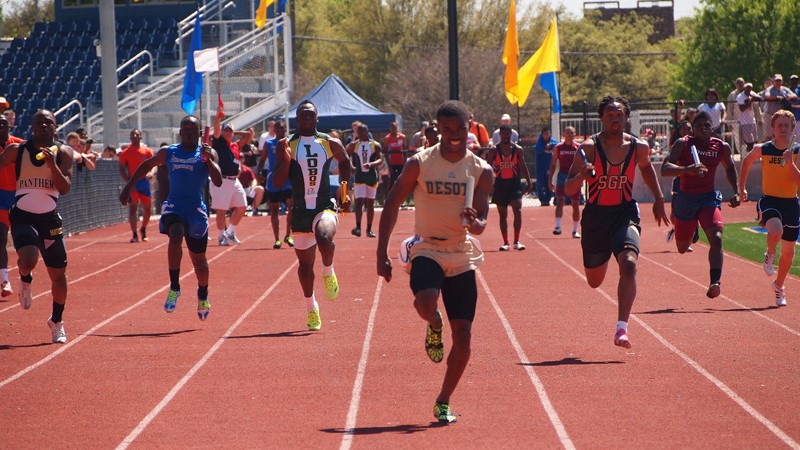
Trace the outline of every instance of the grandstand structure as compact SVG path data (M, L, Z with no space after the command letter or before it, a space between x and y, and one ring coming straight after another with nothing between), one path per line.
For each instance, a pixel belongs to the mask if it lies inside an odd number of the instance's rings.
M190 41L194 32L195 4L181 0L151 2L139 0L117 0L115 8L116 55L106 56L99 51L100 26L97 0L56 0L56 21L48 23L36 23L29 37L14 39L0 57L0 92L17 112L17 122L12 134L24 137L29 136L31 117L40 108L52 109L56 114L62 136L78 127L84 127L95 141L104 141L100 58L113 57L116 62L119 137L110 141L127 142L131 128L141 128L145 144L156 146L161 142L176 142L179 121L185 114L180 105ZM260 30L254 26L254 0L210 0L200 7L203 48L219 47L220 72L205 74L205 90L195 114L208 123L216 113L218 79L228 121L238 128L254 125L259 129L265 118L286 112L291 94L293 77L290 22L282 11L270 8L268 24Z

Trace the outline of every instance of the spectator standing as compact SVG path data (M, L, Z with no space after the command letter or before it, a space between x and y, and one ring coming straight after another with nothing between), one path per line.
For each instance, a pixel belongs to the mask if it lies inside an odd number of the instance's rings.
M723 126L725 119L726 110L724 105L718 101L720 97L714 88L707 89L704 97L706 101L697 107L698 112L706 112L711 118L714 136L721 139L723 134Z
M5 109L2 114L3 114L8 122L10 132L13 132L15 126L16 118L16 112L12 109L8 108L10 109Z
M66 141L68 153L72 156L74 162L78 165L79 169L84 166L91 170L95 170L95 161L90 157L85 158L83 153L87 142L76 132L72 132L67 135Z
M764 139L771 140L774 135L772 131L772 125L771 116L781 109L790 109L791 102L798 99L796 94L792 92L789 88L783 85L783 78L781 74L775 74L772 81L772 86L766 89L763 96L765 103L765 111L762 120L770 125L768 133ZM766 125L764 130L767 131Z
M142 222L140 230L142 242L148 241L146 230L151 214L151 190L150 182L151 174L149 173L134 184L128 200L129 211L128 218L132 233L131 243L140 242L137 233L138 207L142 205ZM118 159L120 176L126 184L138 167L146 160L154 156L153 150L141 144L142 135L140 130L135 129L130 132L130 144L123 150Z
M364 123L358 126L358 139L350 143L346 148L347 153L350 157L355 175L354 195L355 199L355 217L356 223L351 232L354 236L360 237L362 233L361 226L362 210L366 208L367 222L366 235L371 238L377 237L372 230L374 215L374 201L379 180L378 168L383 162L381 144L369 138L368 128Z
M745 81L741 76L734 81L735 89L728 94L726 105L726 116L730 122L732 149L734 153L744 153L742 147L739 116L740 109L739 111L736 100L739 94L744 90Z
M221 125L222 111L218 110L215 120L212 145L218 156L223 180L221 186L212 185L210 189L212 201L212 207L216 213L216 226L219 233L218 242L220 246L240 243L235 234L236 227L246 212L247 201L244 189L238 178L241 164L240 159L240 147L252 141L253 135L250 131L244 132L235 132L231 124ZM227 211L233 207L229 224L226 229L226 217Z
M550 189L550 174L548 170L551 164L553 155L552 152L553 147L559 143L551 138L551 130L549 126L545 126L542 130L535 145L536 181L537 195L542 206L550 206L553 193Z
M795 95L795 99L791 101L790 106L791 106L791 110L795 117L796 123L793 131L793 135L796 141L800 143L800 86L798 82L798 75L790 75L790 89Z
M259 157L261 152L261 148L251 139L250 141L240 147L240 154L244 165L252 169L256 167L258 162ZM255 131L251 126L247 131L251 136L255 136Z
M32 302L32 273L38 262L40 256L45 265L51 282L52 304L52 313L47 322L51 332L53 343L66 343L67 339L64 327L63 314L67 297L67 251L63 239L63 224L57 208L58 197L70 192L73 163L72 157L66 146L55 144L56 120L52 112L45 110L40 110L33 115L31 139L21 143L8 144L0 155L0 170L16 162L15 178L17 182L16 201L9 215L11 232L18 259L18 267L21 283L19 298L22 309L30 309ZM42 159L36 157L41 153Z
M422 121L420 124L420 129L411 138L409 142L409 152L413 153L424 148L425 148L425 131L430 124L428 121Z
M10 228L10 224L9 213L14 203L14 199L16 187L16 162L12 161L4 168L0 170L0 297L6 297L12 294L13 290L8 277L8 253L7 249L8 241L8 232ZM10 128L8 120L4 115L0 115L0 155L8 145L24 142L21 138L9 135Z
M740 141L745 147L746 151L741 153L744 155L752 150L757 139L757 125L755 113L758 108L753 107L753 102L758 102L763 99L752 91L752 83L745 83L743 90L736 98L736 109L739 109L738 117L740 136Z
M106 146L103 150L101 154L101 158L105 160L117 160L118 156L116 148L113 146Z
M495 146L500 143L500 127L493 132L491 140L492 146ZM511 118L509 114L502 114L500 121L500 125L506 125L511 126ZM516 144L519 140L519 135L517 131L512 128L511 142Z
M390 123L390 132L384 138L382 142L382 148L386 154L385 158L388 164L390 175L390 182L386 189L386 193L390 190L392 185L399 176L402 171L406 158L406 136L398 131L398 126L396 122Z
M481 148L488 148L490 142L490 138L488 132L483 124L474 120L474 114L471 113L469 123L469 132L475 135L478 141Z

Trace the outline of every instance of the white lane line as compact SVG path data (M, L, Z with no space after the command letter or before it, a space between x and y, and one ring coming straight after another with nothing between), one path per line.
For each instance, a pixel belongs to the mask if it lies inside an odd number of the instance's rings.
M166 242L153 247L136 253L92 273L87 274L73 280L68 280L68 285L71 285L109 270L115 267L139 256L145 253L151 252L168 244ZM52 290L46 290L32 297L34 300L40 297L50 294ZM15 303L5 308L0 309L0 314L18 306L19 306L19 303ZM44 280L49 281L49 277L42 277Z
M632 319L655 338L663 345L689 365L714 385L752 417L762 424L771 432L791 448L796 450L800 450L800 444L794 440L783 430L768 419L724 383L718 379L690 357L681 351L643 321L633 314L629 317ZM551 254L557 260L585 281L586 279L582 272L572 266L553 251L535 238L534 241ZM600 288L594 289L613 305L617 305L617 301Z
M530 364L530 361L518 340L509 322L500 307L490 289L485 279L480 271L476 271L479 280L503 326L517 354L538 394L541 403L550 421L554 428L563 447L569 450L574 450L575 446L568 434L555 409L551 402L543 384L533 368Z
M127 308L99 323L76 338L70 340L67 344L59 345L58 349L41 360L29 366L6 379L0 382L0 388L14 381L35 369L41 366L80 342L88 336L92 334L97 330L141 305L158 294L162 293L168 289L170 285L166 284L159 289ZM235 248L232 246L208 260L209 264ZM187 273L180 277L180 281L194 274L194 270L190 269ZM158 245L161 246L166 245L166 243Z
M719 297L726 300L744 310L748 310L759 317L775 325L796 336L800 337L800 331L794 329L777 321L774 319L758 311L753 310L752 307L742 304L723 294ZM676 271L670 267L662 264L652 259L642 255L638 257L647 261L682 278L688 282L700 287L701 288L706 288L707 286Z
M357 375L354 383L349 410L345 426L345 430L340 447L341 450L349 450L352 444L355 428L357 421L357 416L369 353L372 335L374 331L375 319L379 303L383 278L379 277L368 321L367 328L362 346L361 356L358 364Z
M298 263L294 261L277 279L251 306L248 310L244 312L192 368L181 379L158 404L155 408L153 408L120 444L116 448L120 450L126 449L147 427L178 393L205 364L216 352L227 339L238 327L271 293L283 280Z

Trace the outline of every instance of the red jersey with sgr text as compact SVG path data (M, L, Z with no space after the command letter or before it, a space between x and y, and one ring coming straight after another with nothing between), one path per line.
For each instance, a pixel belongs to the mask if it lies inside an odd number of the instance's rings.
M386 149L388 157L388 164L394 166L400 166L404 165L405 161L403 153L403 149L405 146L405 142L406 138L404 134L398 132L397 136L393 136L390 134L386 136L387 149Z
M567 175L579 148L579 145L573 141L571 145L564 142L560 143L555 146L558 154L559 166L558 173Z
M708 172L700 176L685 174L680 175L680 191L688 193L706 193L715 190L715 173L721 160L721 156L724 145L723 141L717 138L712 137L707 143L690 136L683 137L685 144L683 150L679 156L677 164L681 166L692 166L694 162L691 152L691 147L694 146L697 150L700 162L708 168Z
M512 146L511 154L507 155L503 155L499 144L496 148L496 152L494 160L490 162L494 170L497 179L513 179L519 177L518 170L518 155L516 151L516 147Z
M593 139L596 151L594 164L596 175L588 179L589 187L589 194L588 203L592 205L605 206L615 206L633 201L632 194L635 175L635 165L637 140L632 137L628 152L623 160L617 164L610 164L602 148L598 135L594 135Z

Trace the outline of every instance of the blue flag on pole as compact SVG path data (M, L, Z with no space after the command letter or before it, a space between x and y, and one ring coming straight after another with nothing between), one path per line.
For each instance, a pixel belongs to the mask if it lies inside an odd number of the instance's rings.
M195 71L194 52L202 49L202 43L200 15L198 11L196 18L188 56L181 105L184 111L188 114L193 114L203 90L203 73Z

